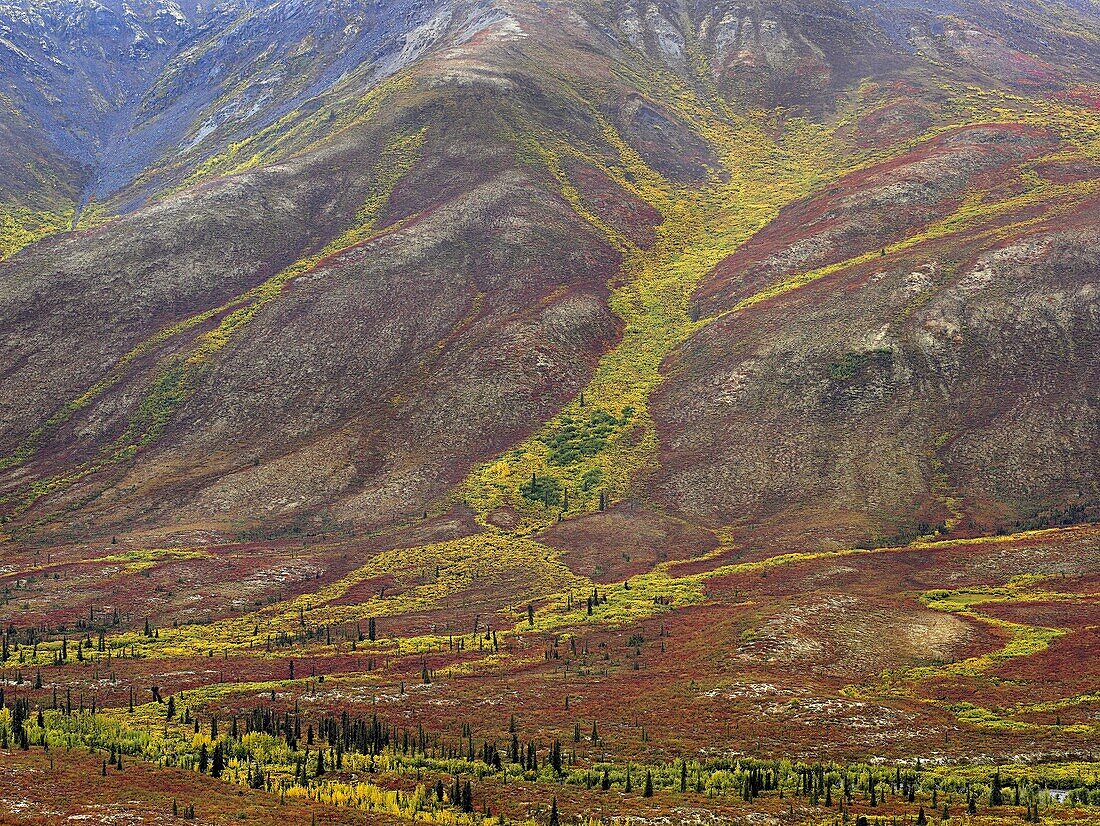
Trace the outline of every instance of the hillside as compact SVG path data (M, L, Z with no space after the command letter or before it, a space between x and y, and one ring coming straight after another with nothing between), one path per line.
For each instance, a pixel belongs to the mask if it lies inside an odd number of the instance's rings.
M276 817L378 822L654 818L683 822L824 822L865 816L941 820L1084 822L1097 815L1097 627L1100 329L1100 11L1090 2L489 0L55 1L0 4L0 571L5 587L2 733L9 765L82 785L83 758L46 757L66 745L88 746L133 772L57 804L65 813L123 812L143 823L193 803L203 823ZM0 813L45 823L49 802L0 780ZM242 785L239 805L217 779Z

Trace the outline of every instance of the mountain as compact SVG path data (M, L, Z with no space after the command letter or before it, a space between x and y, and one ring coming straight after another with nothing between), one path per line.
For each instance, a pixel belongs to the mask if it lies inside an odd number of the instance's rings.
M50 146L29 145L9 186L13 217L54 207L82 230L52 237L10 259L3 277L8 359L3 437L9 525L53 525L61 513L87 530L216 522L228 531L306 519L370 526L445 505L472 469L520 443L526 453L498 498L503 509L533 510L519 490L530 469L563 486L597 470L612 501L651 496L713 527L825 507L846 542L916 535L919 524L962 523L985 532L1058 511L1091 512L1096 507L1092 335L1089 139L1095 20L1085 8L1060 7L1057 31L1036 8L850 6L834 3L705 6L416 4L303 3L111 6L89 1L5 7L10 130L29 128ZM629 388L581 415L582 461L548 463L536 436L589 382L601 353L653 347ZM822 284L772 299L745 320L742 304L808 274ZM801 300L766 354L763 335L746 329ZM611 450L591 450L589 415L611 417ZM1024 412L1016 386L1023 366L1044 368ZM1064 73L1038 69L1056 46L1074 68ZM731 432L755 447L746 452L721 449ZM579 513L594 507L595 495L573 497ZM650 392L670 407L651 418ZM645 296L651 281L679 295ZM864 303L847 296L872 277ZM636 319L613 306L629 296ZM440 306L425 314L426 288Z
M1024 789L1005 818L1059 803L1040 789L1094 788L1095 681L1100 357L1100 8L1089 0L277 0L27 0L0 3L0 514L6 656L58 686L92 695L127 735L111 734L112 753L140 756L163 804L162 770L196 768L199 747L235 749L227 778L305 806L349 802L408 820L436 805L465 818L461 775L495 814L546 821L551 799L571 815L738 819L740 796L756 818L832 816L813 807L856 786L865 803L889 785L893 817L962 806ZM216 733L134 746L164 721L163 700L178 693L176 727L233 718L278 746ZM371 783L310 771L295 719L357 774L385 757ZM340 729L382 697L395 709L384 728ZM657 785L653 802L607 803L598 786L645 786ZM537 784L522 804L491 778L511 767ZM60 742L90 742L67 708L47 725ZM537 757L499 759L516 733L511 704ZM112 679L100 686L84 664L112 652ZM582 752L563 770L562 741ZM1003 768L993 782L978 758Z

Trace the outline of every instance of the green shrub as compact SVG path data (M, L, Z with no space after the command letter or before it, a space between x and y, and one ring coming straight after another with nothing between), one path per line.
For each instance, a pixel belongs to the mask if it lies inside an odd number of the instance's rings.
M569 415L562 416L558 428L553 432L541 438L549 450L548 459L551 464L562 466L573 464L583 459L597 455L605 446L616 429L626 424L634 413L633 408L625 407L620 419L603 410L594 410L587 419L579 419Z
M529 500L542 503L548 507L560 505L562 501L562 485L552 477L546 476L538 477L533 475L530 480L520 486L520 493Z

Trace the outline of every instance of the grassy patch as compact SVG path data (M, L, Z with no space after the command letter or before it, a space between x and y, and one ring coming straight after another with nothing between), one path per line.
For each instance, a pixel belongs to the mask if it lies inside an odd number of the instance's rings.
M20 204L0 204L0 262L29 245L49 235L64 231L70 228L73 218L73 210L50 211L29 208Z

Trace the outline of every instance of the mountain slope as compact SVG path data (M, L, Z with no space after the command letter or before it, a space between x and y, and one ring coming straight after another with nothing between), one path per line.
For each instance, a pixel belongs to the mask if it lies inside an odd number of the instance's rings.
M682 509L725 523L788 525L807 517L825 542L905 541L933 529L1005 530L1031 521L1042 511L1095 513L1095 362L1092 342L1095 332L1096 194L1092 187L1060 182L1056 170L1038 173L1033 160L1058 148L1048 132L990 126L947 133L907 155L844 177L827 194L794 205L717 269L698 295L700 312L719 319L702 330L680 353L659 396L668 474L660 489ZM772 288L776 296L752 305L750 297ZM773 289L788 280L806 286L787 292ZM1021 191L1021 175L1035 174L1032 186Z
M58 0L48 3L0 5L0 17L5 21L0 76L14 110L50 137L57 165L80 165L64 179L81 191L78 208L90 201L114 200L109 209L133 210L152 195L176 187L203 162L236 142L275 124L316 115L320 96L333 93L340 82L360 91L396 72L441 43L460 44L502 16L487 3L368 4L319 2L258 4L232 0L207 7L161 0L132 4L91 0Z
M971 70L900 47L870 8L761 6L745 11L667 7L634 26L635 6L381 9L373 25L355 7L222 6L199 15L150 8L127 29L98 20L118 40L152 38L171 60L140 52L131 123L93 179L100 227L28 249L5 266L9 357L5 421L7 519L28 527L77 510L86 526L201 524L247 527L309 518L368 524L446 506L473 467L518 444L516 457L460 486L493 524L549 525L568 488L577 514L636 494L655 467L677 490L653 495L709 523L751 522L758 502L772 515L828 500L830 465L865 481L838 499L837 536L871 542L941 523L990 530L1034 519L1040 512L1092 509L1089 387L1069 380L1090 361L1093 311L1088 291L1075 293L1059 324L1071 356L1057 403L1079 436L1046 472L1022 458L1032 440L1000 431L1012 471L968 506L952 479L975 480L962 446L970 413L945 414L966 383L982 385L989 368L971 358L910 361L881 325L894 313L912 328L948 273L1025 236L1051 209L1086 216L1091 182L1058 177L1090 156L1096 117L1065 97L1068 75L1035 100L965 92ZM729 350L693 355L696 341L726 341L723 324L744 328L742 308L820 277L890 265L931 274L911 310L870 295L877 322L840 322L853 332L812 379L785 380L794 396L772 398L773 420L723 394L728 415L752 417L754 444L808 459L804 471L767 471L768 458L738 463L688 421L729 437L725 413L705 407L685 418L686 393L699 406L708 393L675 380L659 393L674 409L647 412L647 397L687 359L703 382L741 370ZM881 424L908 457L859 466L835 434L864 425L855 382L871 382L885 404L899 375L922 376L915 387L944 401L900 426ZM146 130L170 122L187 140L169 164L134 174L162 149ZM810 403L808 382L819 387L822 420L800 441L787 414ZM293 83L276 82L291 51L328 37ZM757 64L770 84L734 89L721 79L728 69L743 83L753 76L731 56ZM1024 345L998 369L1006 375L1046 356ZM781 116L736 114L736 101L791 106ZM593 375L594 359L618 337L610 311L619 316L625 337ZM1008 116L1034 125L943 129ZM589 401L553 418L592 376ZM533 473L555 492L522 494ZM426 295L439 296L441 316L428 324ZM153 197L152 204L113 222L107 216ZM802 352L788 324L777 346ZM672 21L692 48L676 57ZM794 53L819 56L819 67L791 61ZM483 443L459 449L467 426ZM787 82L816 103L787 99ZM865 489L879 468L886 488ZM168 24L175 39L144 33ZM994 18L998 26L1022 28L1017 18Z

